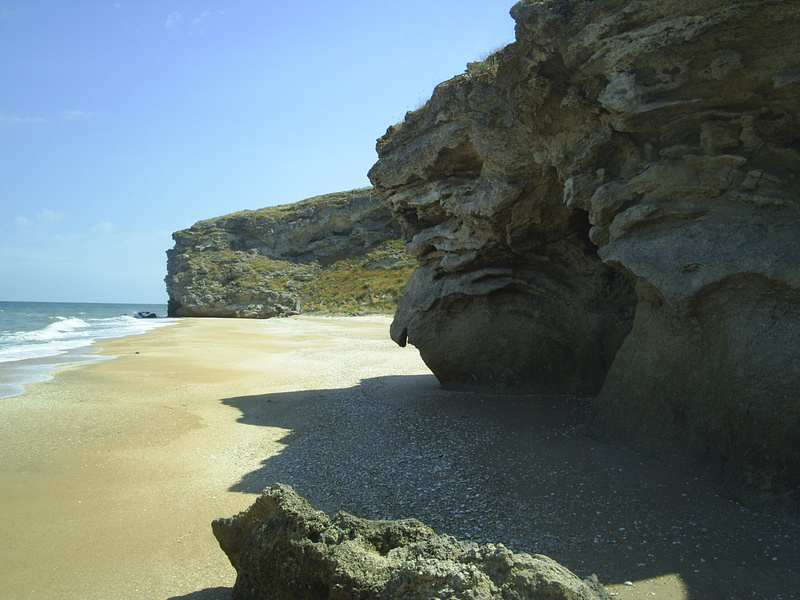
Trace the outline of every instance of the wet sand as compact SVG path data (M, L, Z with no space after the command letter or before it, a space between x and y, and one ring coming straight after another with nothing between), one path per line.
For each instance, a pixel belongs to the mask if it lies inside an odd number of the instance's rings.
M0 599L165 599L206 600L228 598L236 575L211 534L210 521L247 508L259 491L277 480L288 483L324 511L342 509L370 518L417 516L439 531L480 541L503 542L514 550L546 553L584 577L594 572L619 598L800 598L800 528L796 522L750 511L723 498L712 484L621 449L611 448L583 437L581 425L590 402L570 397L506 397L441 391L413 348L399 349L388 338L388 317L328 318L298 317L264 320L190 319L137 336L102 343L102 353L116 359L60 367L52 380L27 385L28 393L0 401Z

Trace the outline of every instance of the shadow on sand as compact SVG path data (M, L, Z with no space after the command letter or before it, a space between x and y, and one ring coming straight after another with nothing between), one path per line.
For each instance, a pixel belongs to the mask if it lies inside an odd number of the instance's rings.
M331 513L341 509L371 519L417 517L437 531L478 542L502 543L514 550L549 555L583 577L595 572L603 583L634 582L677 574L692 598L792 598L800 588L800 527L795 522L755 513L721 497L714 485L629 451L605 445L584 436L584 427L592 400L561 396L509 396L443 391L432 375L371 378L352 388L289 392L229 398L222 401L240 410L242 424L291 429L281 442L286 446L231 488L235 491L257 493L276 482L289 483L315 507ZM189 596L183 599L204 600L206 596Z
M224 587L217 587L215 588L209 588L184 595L171 597L167 600L230 600L232 592L232 588Z

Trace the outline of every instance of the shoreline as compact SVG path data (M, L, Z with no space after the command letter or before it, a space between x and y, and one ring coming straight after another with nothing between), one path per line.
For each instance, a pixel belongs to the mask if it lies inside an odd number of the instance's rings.
M23 302L0 301L1 332L0 339L0 401L25 393L27 384L44 381L52 378L52 374L59 366L113 358L99 355L100 347L105 341L140 335L152 329L174 324L177 320L168 318L140 319L129 313L142 305L138 304ZM148 309L159 310L167 305L144 305Z
M0 537L6 541L0 553L0 586L4 598L150 598L163 600L200 590L213 590L202 597L226 597L236 575L211 533L210 520L241 511L251 504L257 494L231 490L236 482L282 448L280 440L290 433L288 429L253 427L240 422L241 412L221 402L225 398L267 391L293 390L295 380L322 387L325 377L313 348L326 350L359 333L383 337L389 321L384 317L362 319L356 328L332 318L321 333L314 319L271 320L189 319L139 335L97 342L97 356L115 359L59 365L50 379L27 384L27 392L0 401ZM310 356L292 356L301 345L310 348ZM388 340L381 351L395 350Z
M316 508L330 512L341 509L366 518L418 517L438 532L482 542L504 543L513 550L547 554L584 578L593 572L620 598L788 598L800 587L800 524L747 510L724 499L713 485L635 454L600 444L583 436L581 422L591 402L560 396L514 397L442 391L413 348L399 349L388 337L389 317L297 317L280 319L188 319L135 336L101 341L99 354L116 359L60 366L51 380L30 384L27 393L0 401L0 565L0 588L8 600L115 598L205 600L227 600L236 575L211 533L210 521L245 510L261 490L277 480L291 485Z
M97 349L89 346L67 350L61 354L0 363L0 368L3 372L0 381L0 402L26 393L28 385L52 379L58 368L73 364L78 364L114 358L100 356Z

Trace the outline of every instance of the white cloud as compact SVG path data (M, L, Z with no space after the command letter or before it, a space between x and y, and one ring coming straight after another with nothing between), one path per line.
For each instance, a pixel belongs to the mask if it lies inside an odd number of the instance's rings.
M64 214L45 208L32 218L22 215L16 217L13 222L16 227L20 229L24 229L30 231L37 231L43 234L46 229L45 226L61 221L65 218Z
M184 30L187 36L197 34L201 35L205 34L208 28L208 19L217 16L222 16L225 14L223 10L205 10L190 20L186 21L181 13L176 11L169 14L166 21L166 28L173 31Z
M74 232L62 234L54 234L50 235L50 239L56 242L64 242L70 244L74 243L81 242L86 239L83 234Z
M61 115L64 120L71 120L83 117L87 117L92 114L88 111L76 109L69 110L62 110Z
M201 23L204 19L212 15L212 11L205 11L199 15L192 20L192 25L197 25Z
M63 219L65 216L64 214L49 210L50 209L44 208L36 217L37 221L41 223L54 223Z
M207 18L214 15L219 15L224 16L225 12L221 10L209 11L211 10L206 10L192 20L192 25L197 25Z
M94 227L92 228L92 232L103 233L109 233L115 230L116 226L112 223L108 221L104 221L99 223Z
M9 115L0 113L0 126L5 125L14 125L32 123L41 123L45 121L45 119L41 117L26 117L14 115Z
M165 25L167 29L173 30L177 30L179 23L184 19L180 12L175 11L169 14L166 21Z

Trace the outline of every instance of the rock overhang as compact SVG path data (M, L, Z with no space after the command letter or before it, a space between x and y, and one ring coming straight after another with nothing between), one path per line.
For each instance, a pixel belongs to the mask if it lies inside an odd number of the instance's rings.
M394 318L393 338L414 344L445 386L527 388L600 394L594 432L601 437L619 437L659 454L723 465L723 476L739 481L761 477L765 489L798 491L790 474L800 474L800 454L783 434L773 436L774 461L764 457L764 443L730 441L758 430L743 412L727 421L723 431L713 423L719 406L753 405L751 394L780 414L796 415L800 375L766 374L763 365L791 364L800 355L792 297L800 301L800 117L800 5L762 0L673 2L560 0L523 0L512 8L518 38L483 70L455 77L437 87L428 103L382 137L370 178L401 224L409 249L421 261ZM667 435L638 421L657 422L682 394L695 416ZM764 347L756 321L781 324L776 346ZM744 372L753 378L737 392L724 379L741 381ZM760 348L743 366L743 348ZM638 430L650 432L656 442L644 441ZM776 431L764 418L764 431Z

